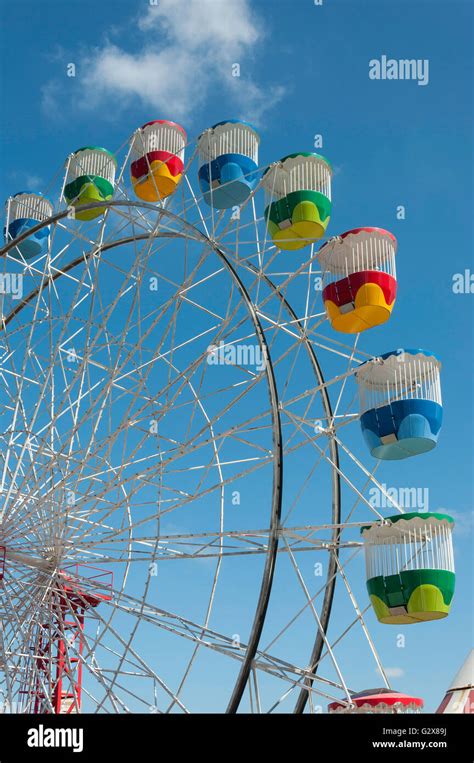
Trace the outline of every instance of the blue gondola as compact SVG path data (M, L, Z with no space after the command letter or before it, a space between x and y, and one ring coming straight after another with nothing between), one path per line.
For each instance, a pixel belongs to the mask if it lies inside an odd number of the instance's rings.
M7 243L25 233L39 223L48 219L53 213L53 207L50 201L40 193L22 191L9 198L7 202L7 223L4 229L4 236ZM16 258L28 260L38 257L46 253L49 247L50 226L47 225L29 236L12 249L10 253Z
M393 460L406 458L432 450L436 445L442 423L442 407L440 377L440 362L433 353L415 349L402 349L387 353L362 364L356 374L361 399L361 424L363 435L372 456L380 459Z
M227 209L244 203L258 184L258 153L259 137L254 127L248 123L236 120L227 120L216 124L202 133L198 140L198 146L201 163L198 175L199 183L205 202L216 209Z

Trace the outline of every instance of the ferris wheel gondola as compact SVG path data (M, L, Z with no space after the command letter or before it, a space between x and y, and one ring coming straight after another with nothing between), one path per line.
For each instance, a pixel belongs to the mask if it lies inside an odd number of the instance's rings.
M199 183L205 202L216 209L227 209L244 203L258 184L258 149L260 138L254 127L248 123L235 120L221 121L203 132L197 141L201 164L198 174Z
M51 217L53 213L53 204L40 193L19 192L8 199L6 206L6 223L4 231L6 243L26 233L33 227ZM26 238L14 248L12 255L27 260L43 255L48 251L50 231L50 226L45 226Z
M395 302L397 285L396 279L395 258L397 243L395 237L389 232L379 228L357 228L330 239L318 252L318 257L324 276L323 300L327 314L333 328L343 333L358 333L386 322L390 317Z
M433 353L418 349L400 349L382 355L361 365L356 374L360 398L362 433L372 456L382 459L398 460L428 452L436 446L442 422L442 404L440 374L441 363Z
M323 237L328 226L331 212L331 187L332 167L324 156L308 152L301 152L288 155L272 165L264 172L262 181L266 196L265 213L268 231L275 245L284 250L297 250L307 246Z
M145 124L136 131L131 141L131 153L132 159L130 168L132 184L137 197L149 202L155 202L165 199L175 191L182 177L184 169L184 158L187 139L185 129L173 121L165 120L154 120Z
M386 624L410 624L445 618L449 613L454 593L455 583L454 556L452 542L453 518L446 514L409 512L387 518L383 521L360 529L365 543L367 587L372 604L379 621Z
M64 196L67 202L74 210L75 218L81 221L89 221L101 216L105 212L105 207L101 206L85 210L81 208L95 202L111 200L113 194L117 162L115 157L111 152L104 148L93 146L88 146L79 149L69 156L66 165L66 174L64 192Z

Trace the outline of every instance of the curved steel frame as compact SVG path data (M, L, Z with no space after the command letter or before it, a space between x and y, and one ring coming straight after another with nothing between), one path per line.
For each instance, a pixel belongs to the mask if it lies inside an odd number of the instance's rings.
M283 467L281 425L278 396L275 377L264 332L254 306L242 281L222 250L213 241L191 224L165 209L157 210L155 205L144 202L122 201L108 201L81 206L82 211L98 208L110 208L122 206L143 208L160 212L160 218L165 217L178 222L181 227L189 231L189 236L180 231L170 232L156 230L100 245L65 266L61 271L45 279L42 284L25 297L3 321L4 327L47 285L95 254L135 241L161 237L182 238L191 238L211 247L228 270L245 304L255 330L261 348L267 361L265 366L272 420L273 446L273 489L269 529L268 548L257 605L245 656L227 709L228 713L236 712L246 686L262 632L271 592L278 548L282 501ZM4 246L0 251L0 256L5 254L24 240L47 225L52 225L69 216L69 208L37 224Z
M282 503L283 469L281 424L277 386L266 337L255 309L245 286L225 254L216 243L194 226L166 209L157 209L155 205L145 202L123 201L111 201L84 205L84 211L100 207L110 208L123 206L150 209L171 220L175 221L192 235L177 231L163 231L155 230L103 244L77 258L49 277L38 287L28 294L2 321L4 327L47 285L94 255L129 243L152 238L193 238L211 247L228 270L246 306L252 321L260 344L268 361L265 366L272 416L272 425L274 448L274 473L268 549L257 606L245 656L227 708L227 713L235 713L239 707L259 644L272 589L279 538ZM334 549L331 554L328 569L325 592L318 631L311 655L310 663L312 674L316 674L330 618L335 588L340 529L336 526L333 532ZM303 341L321 390L321 396L328 423L332 418L332 408L319 361L302 324L291 306L275 284L252 265L246 266L260 276L278 297L291 317ZM332 467L332 523L339 526L341 513L341 503L338 446L335 438L330 438L330 450ZM69 216L70 210L66 209L37 224L15 239L7 243L0 251L0 255L4 255L32 234ZM305 682L308 688L301 690L294 712L303 713L313 680L308 677Z
M330 437L329 449L332 465L332 522L335 527L333 531L332 541L334 545L330 558L326 579L326 588L320 616L320 623L309 663L311 672L316 675L324 643L324 637L327 633L334 597L339 549L341 510L341 499L338 444L334 437ZM314 349L300 320L287 300L269 277L262 273L253 265L249 264L248 267L254 272L260 275L269 287L273 289L289 314L297 329L304 344L317 379L327 420L329 426L333 416L331 403L327 389L324 383L324 376ZM313 679L307 678L304 683L309 688L301 690L293 713L298 714L303 713L308 699L308 691L313 683Z

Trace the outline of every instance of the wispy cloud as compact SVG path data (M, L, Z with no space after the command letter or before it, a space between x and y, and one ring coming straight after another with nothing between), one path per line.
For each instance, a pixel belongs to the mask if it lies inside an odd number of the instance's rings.
M474 525L474 513L471 509L464 512L455 509L439 508L435 512L442 513L446 513L454 519L455 523L454 533L453 537L465 536L472 533Z
M43 183L43 179L39 176L30 172L18 169L9 173L9 179L13 181L17 184L19 190L30 191L36 191L40 189Z
M139 49L110 39L99 48L83 51L78 66L73 100L74 105L84 110L91 110L113 101L114 110L127 108L137 100L154 111L184 119L197 109L202 109L208 97L220 92L229 96L235 104L236 115L260 122L266 112L280 101L285 89L279 85L260 86L251 75L255 58L265 38L264 25L252 9L248 0L161 0L158 5L149 5L146 12L137 20L131 20L131 25L143 39ZM47 82L43 90L43 107L53 114L59 101L68 96L57 80ZM233 76L233 64L240 65L240 77Z
M405 675L405 671L400 667L387 667L385 668L384 669L386 674L388 678L400 678L404 676Z

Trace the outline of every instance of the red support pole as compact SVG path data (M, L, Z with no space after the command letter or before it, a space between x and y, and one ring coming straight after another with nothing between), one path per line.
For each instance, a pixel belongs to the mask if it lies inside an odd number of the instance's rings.
M76 569L74 574L63 572L63 581L60 589L54 594L51 613L51 622L40 625L37 640L35 655L37 673L34 694L34 713L72 714L80 711L82 696L82 659L84 643L84 627L85 613L89 607L95 607L102 601L108 601L112 598L113 580L112 574L86 565L74 565ZM84 579L84 574L79 574L79 567L90 572L89 578Z
M69 714L80 711L81 703L81 692L84 616L84 608L80 605L69 602L63 600L56 608L56 613L51 626L52 636L49 632L49 623L41 626L38 642L37 657L37 670L43 674L37 677L36 683L34 713L42 713ZM49 690L53 709L46 705L46 697L45 690ZM76 657L68 647L74 645ZM49 676L54 670L54 679L50 682Z
M74 613L73 619L67 619L67 603L63 604L61 609L62 623L62 630L68 634L67 639L69 643L66 645L64 635L59 638L57 646L56 675L53 705L57 714L62 713L69 714L80 711L81 691L83 639L84 621L84 608L78 605L69 603ZM69 646L74 645L78 656L71 656L67 659Z

